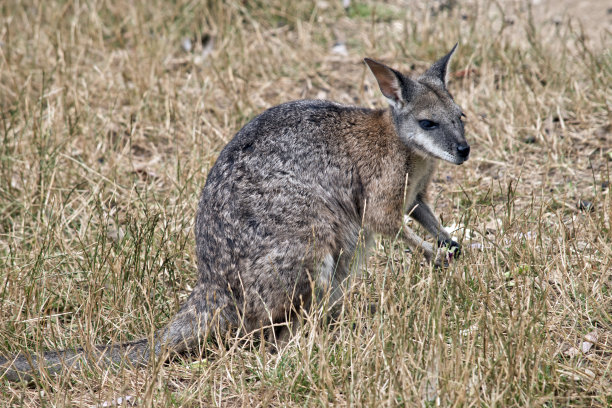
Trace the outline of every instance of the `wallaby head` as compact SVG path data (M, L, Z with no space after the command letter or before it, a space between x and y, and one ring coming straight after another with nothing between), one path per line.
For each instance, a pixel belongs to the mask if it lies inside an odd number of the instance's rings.
M414 80L383 64L368 58L364 60L371 70L378 82L380 89L389 102L396 129L399 137L407 145L422 154L442 159L455 164L461 164L468 159L470 148L466 141L462 119L464 115L461 109L454 101L446 87L447 65L457 46L456 44L449 53L437 61L423 74Z

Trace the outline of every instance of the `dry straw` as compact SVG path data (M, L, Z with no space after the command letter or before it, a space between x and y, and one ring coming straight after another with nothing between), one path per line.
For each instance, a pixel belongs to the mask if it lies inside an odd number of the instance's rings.
M350 104L383 107L384 101L361 60L367 55L417 73L459 41L449 87L468 116L466 135L472 146L471 160L459 168L441 164L434 186L435 210L463 241L464 257L448 270L434 270L406 252L402 240L380 240L368 265L366 278L354 287L337 321L331 324L317 309L303 319L299 336L280 354L269 354L260 343L207 344L203 360L195 355L142 368L97 369L40 377L33 386L0 382L0 406L88 406L138 403L159 406L594 406L612 405L612 207L609 182L612 159L612 40L604 9L587 28L566 14L546 15L548 2L351 2L346 10L339 1L300 2L188 1L7 1L0 6L0 354L123 341L151 333L171 316L188 294L196 274L192 228L198 194L221 148L252 116L280 102L301 98L323 98Z

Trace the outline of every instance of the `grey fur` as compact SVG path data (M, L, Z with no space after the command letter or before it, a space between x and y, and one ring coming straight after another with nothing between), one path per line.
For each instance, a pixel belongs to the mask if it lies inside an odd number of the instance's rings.
M375 234L391 236L402 230L409 245L423 252L427 259L441 265L446 261L447 252L438 251L403 225L403 214L408 213L438 241L458 250L458 245L441 226L427 203L426 193L439 158L458 164L466 160L469 147L465 141L460 109L454 102L445 85L446 69L452 52L435 63L421 78L413 80L382 64L366 59L391 107L385 110L373 110L317 100L294 101L274 107L262 113L242 128L222 151L209 174L200 199L195 228L199 279L189 298L167 325L155 333L152 345L147 339L125 344L95 347L92 351L48 351L42 356L20 355L0 360L0 375L10 380L29 380L42 366L49 372L58 372L68 365L78 369L84 362L119 363L124 360L137 364L147 364L152 356L162 356L165 350L177 353L196 347L199 341L214 332L222 335L233 329L248 333L265 326L289 321L316 299L313 288L330 293L334 301L341 298L344 283L354 270L352 265L363 251L360 246ZM435 129L423 130L422 120L436 122Z

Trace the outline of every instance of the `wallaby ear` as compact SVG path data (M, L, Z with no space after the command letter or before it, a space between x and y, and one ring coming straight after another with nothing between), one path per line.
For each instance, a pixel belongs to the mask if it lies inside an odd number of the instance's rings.
M402 76L400 73L385 65L369 58L365 58L364 61L368 66L374 75L379 85L381 91L393 106L401 105L403 100L404 100L402 92Z
M422 76L438 79L441 81L444 86L446 86L447 73L447 69L449 62L457 47L459 43L456 43L449 53L434 63Z

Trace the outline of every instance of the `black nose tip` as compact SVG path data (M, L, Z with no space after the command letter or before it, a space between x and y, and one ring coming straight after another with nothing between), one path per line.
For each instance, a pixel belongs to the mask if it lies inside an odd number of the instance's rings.
M470 146L467 144L461 144L457 146L457 151L460 157L465 158L466 158L469 156L470 150Z

